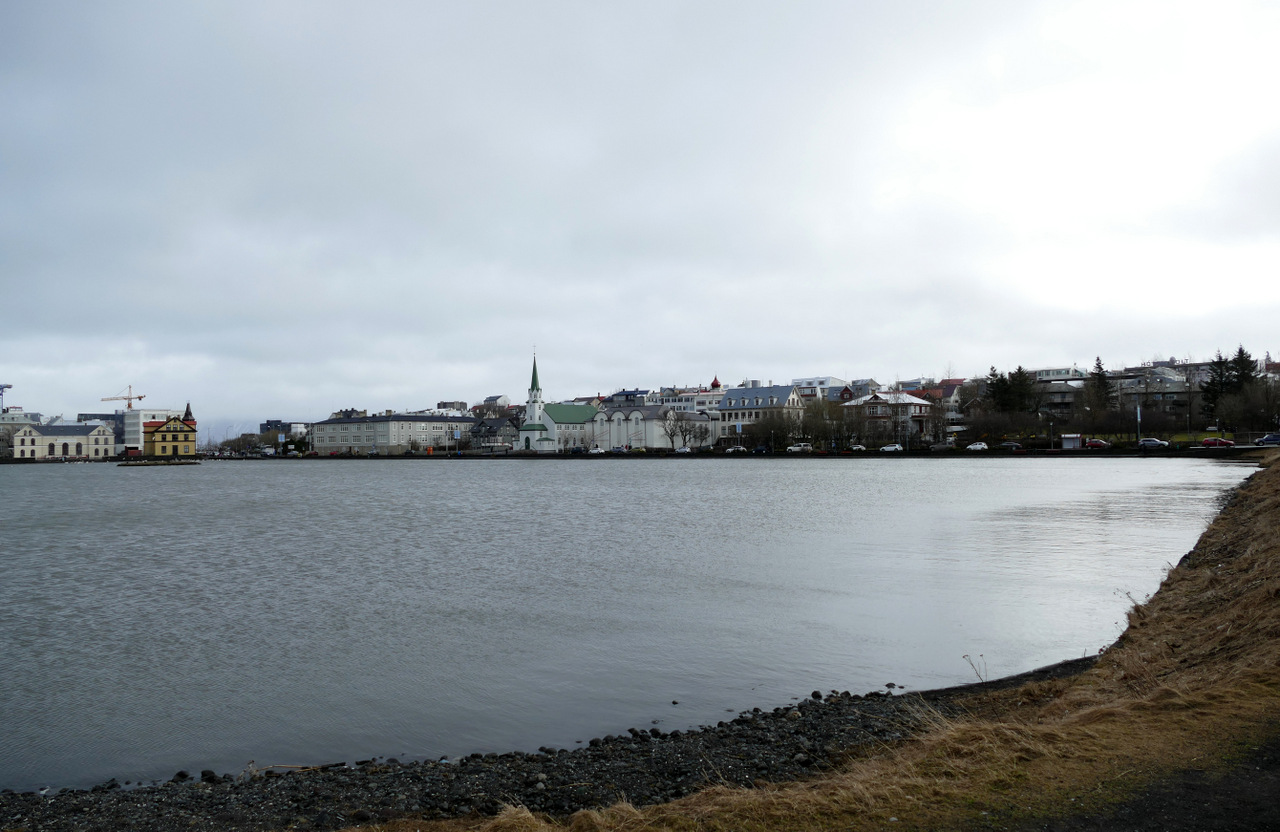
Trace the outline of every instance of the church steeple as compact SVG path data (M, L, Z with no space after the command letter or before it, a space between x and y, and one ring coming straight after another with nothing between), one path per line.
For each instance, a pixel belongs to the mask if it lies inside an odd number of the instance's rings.
M542 424L543 411L542 392L539 381L535 354L534 358L532 374L526 408L525 423Z

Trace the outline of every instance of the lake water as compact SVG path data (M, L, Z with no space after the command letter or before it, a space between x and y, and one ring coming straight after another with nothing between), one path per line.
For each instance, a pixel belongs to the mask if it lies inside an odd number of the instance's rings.
M167 778L180 769L238 773L247 765L315 764L390 755L405 759L557 746L655 724L666 730L709 724L745 708L777 706L816 689L867 692L891 683L919 689L977 681L966 654L993 678L1096 652L1120 634L1129 600L1154 592L1165 570L1192 546L1228 489L1252 471L1248 467L1185 459L863 458L760 458L207 462L199 467L121 468L110 465L0 466L0 787L20 789Z

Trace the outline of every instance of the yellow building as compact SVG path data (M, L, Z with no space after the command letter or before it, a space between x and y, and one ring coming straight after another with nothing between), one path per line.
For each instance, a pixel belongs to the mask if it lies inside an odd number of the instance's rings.
M163 421L152 421L143 423L143 456L152 457L195 457L197 453L197 424L192 415L189 403L182 419L173 417Z

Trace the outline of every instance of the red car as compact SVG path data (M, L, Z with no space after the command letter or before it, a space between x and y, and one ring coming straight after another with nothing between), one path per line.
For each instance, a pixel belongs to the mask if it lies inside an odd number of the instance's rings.
M1094 449L1105 449L1110 447L1110 443L1097 438L1091 438L1085 441L1084 446L1085 448Z
M1203 440L1202 443L1203 447L1233 447L1235 443L1231 440L1217 437L1210 437Z

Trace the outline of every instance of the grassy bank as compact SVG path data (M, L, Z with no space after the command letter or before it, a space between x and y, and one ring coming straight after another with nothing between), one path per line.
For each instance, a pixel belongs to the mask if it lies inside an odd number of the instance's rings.
M908 741L852 757L836 771L802 783L761 784L755 789L714 788L669 804L638 809L625 804L559 819L536 817L516 806L496 818L443 822L410 820L364 828L397 832L412 830L540 831L545 830L815 830L999 828L1028 826L1051 818L1101 812L1182 769L1229 770L1251 746L1280 731L1280 464L1262 470L1247 481L1151 599L1129 611L1127 630L1091 669L1074 677L974 693L961 699L966 716L947 718L927 714L931 727ZM1264 466L1280 458L1280 451L1259 454Z

